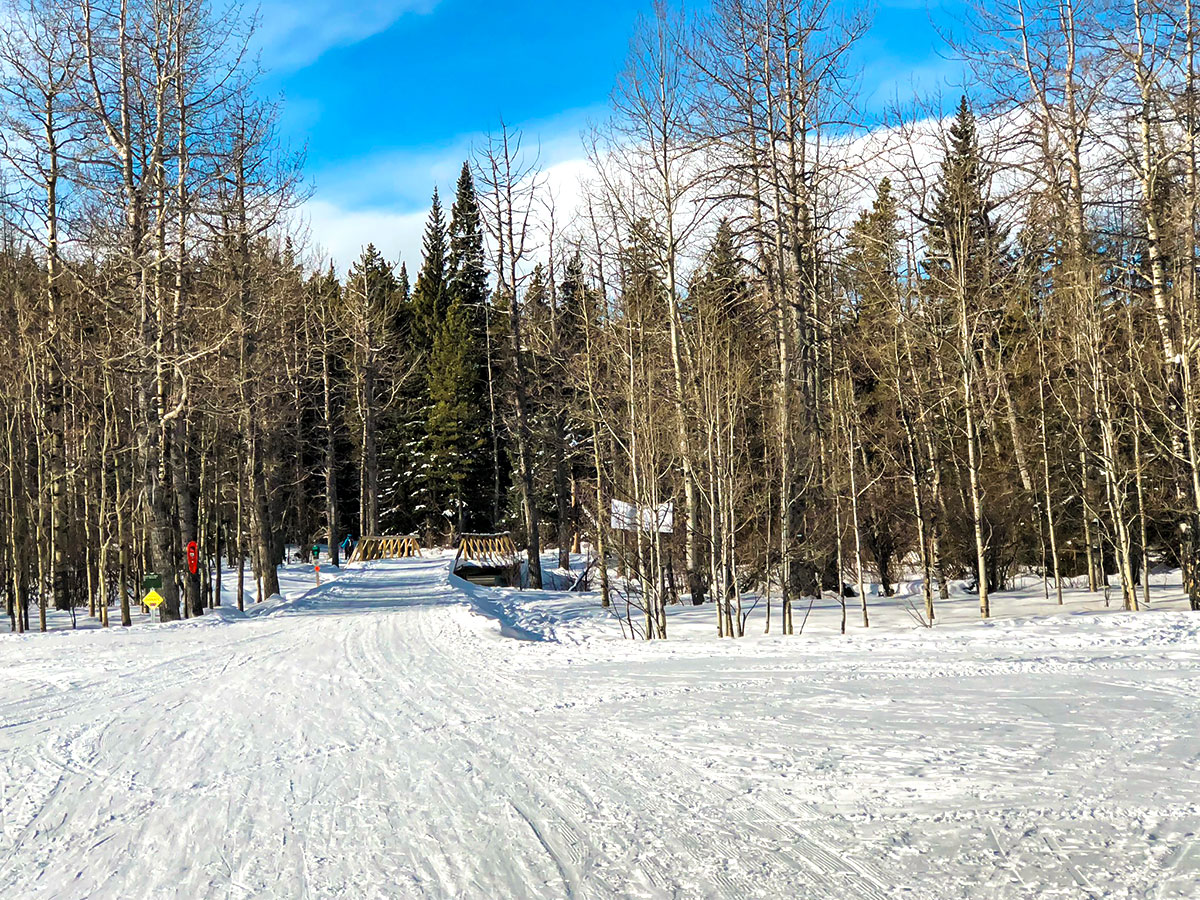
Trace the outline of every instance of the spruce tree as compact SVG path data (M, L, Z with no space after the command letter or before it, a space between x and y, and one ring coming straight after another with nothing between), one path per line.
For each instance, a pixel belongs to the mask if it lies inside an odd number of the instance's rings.
M744 263L738 255L731 226L727 220L722 219L718 226L712 245L706 255L703 266L689 287L688 298L693 307L702 301L721 311L722 316L732 321L746 316L749 290L746 278L743 273ZM761 327L761 323L755 323L753 327Z
M410 341L413 327L412 294L406 264L401 262L398 274L395 280L395 287L392 294L391 313L391 325L393 333L393 339L406 343Z
M943 348L954 348L953 364L959 369L961 416L968 479L967 502L958 515L970 522L974 540L953 548L964 568L974 566L982 617L990 616L990 592L1002 586L1000 547L1012 545L1007 532L1018 524L1019 512L1004 500L1012 493L1011 479L995 459L985 457L985 445L995 453L1000 441L985 439L991 423L985 398L993 386L988 355L993 351L1005 277L1002 230L994 223L986 199L987 175L980 153L975 118L964 96L951 128L928 228L923 288L927 310L943 337ZM966 528L954 528L960 536Z
M412 339L421 350L429 350L440 328L448 303L447 278L447 230L438 192L435 188L423 242L423 262L414 287L411 301L413 328Z
M855 311L860 319L865 316L873 320L888 313L895 298L896 279L900 250L900 237L897 207L890 180L886 177L878 184L876 198L871 208L862 212L852 227L848 242L847 266L849 283L855 304Z
M397 278L396 296L399 303L406 304L410 302L411 298L411 288L409 276L407 270L406 263L402 261Z
M476 373L476 388L480 396L479 408L483 412L486 439L476 454L479 464L474 467L464 489L473 522L482 528L493 530L498 527L500 496L504 479L502 470L503 432L496 413L498 367L493 348L497 345L489 331L494 319L489 308L488 273L485 263L483 227L473 177L468 163L464 161L459 178L449 226L448 290L451 305L458 304L461 314L461 326L470 340L463 345L474 355L471 364Z
M557 323L556 327L559 335L571 343L571 352L575 351L580 340L579 331L581 329L582 307L587 289L584 277L582 255L577 251L569 258L559 290L560 306L556 315Z
M892 371L894 355L890 344L897 321L898 277L900 238L897 208L889 179L884 178L877 187L877 196L871 208L860 213L850 231L843 270L843 280L849 303L844 340L847 351L846 363L853 378L856 402L872 406L892 391L891 377L886 374Z
M862 547L874 563L885 593L891 596L895 562L917 541L910 522L903 513L913 505L913 489L907 478L924 478L924 472L910 466L918 449L906 442L909 435L897 422L911 422L911 413L901 408L896 386L905 373L898 368L901 286L899 281L900 235L897 207L888 178L878 184L876 198L870 210L864 210L851 228L843 275L849 303L842 341L842 359L834 363L848 384L841 420L836 423L839 438L847 443L840 453L852 453L861 480L840 485L842 491L856 491L850 502L856 552ZM933 608L931 594L927 594L927 611ZM861 560L856 560L856 570L861 577ZM902 399L911 403L916 399L909 395Z
M486 495L481 489L486 482L487 461L483 452L487 443L487 418L481 400L477 345L469 328L466 309L458 298L453 298L435 337L429 357L427 384L429 400L426 423L426 458L423 468L429 526L439 531L438 521L460 532L478 518L478 511L486 507Z
M464 161L459 178L448 231L449 251L447 278L449 294L459 301L469 319L479 316L481 320L472 327L482 327L482 310L487 298L487 271L484 260L484 240L481 218L472 175L468 164Z
M980 155L975 117L964 95L949 131L949 145L941 166L941 176L935 189L924 266L928 279L926 286L931 296L944 299L958 293L961 279L965 294L976 308L984 305L992 291L992 283L998 272L1003 234L992 220L991 211L985 199L986 175Z
M576 451L587 442L586 429L576 414L579 407L579 399L572 385L571 373L577 369L582 351L582 324L586 287L581 254L576 252L568 260L557 295L557 305L550 309L548 364L540 367L543 380L542 403L548 406L553 469L559 568L570 569L569 553L579 537L579 510L572 487L575 481Z
M550 297L546 271L542 264L538 262L533 269L524 297L524 314L530 330L547 330L550 312Z

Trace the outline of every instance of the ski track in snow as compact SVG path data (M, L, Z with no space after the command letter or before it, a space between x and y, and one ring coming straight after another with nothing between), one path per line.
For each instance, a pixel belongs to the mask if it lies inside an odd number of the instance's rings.
M839 643L827 636L644 644L610 639L513 600L447 582L447 558L371 563L301 597L180 625L0 639L0 898L634 897L639 898L1150 898L1200 898L1200 618L1176 611L1045 620L865 637Z

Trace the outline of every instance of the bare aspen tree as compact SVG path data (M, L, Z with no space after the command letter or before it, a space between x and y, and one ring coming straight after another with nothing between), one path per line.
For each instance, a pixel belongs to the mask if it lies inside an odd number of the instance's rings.
M78 137L72 91L78 75L79 53L70 31L71 11L57 3L34 0L12 9L0 46L0 59L8 73L0 82L5 101L3 121L9 139L3 142L5 158L30 186L20 218L30 238L45 251L45 326L46 390L47 468L50 496L50 520L51 590L56 608L68 609L75 603L70 576L77 563L68 544L67 473L64 409L69 372L63 372L73 358L64 342L68 329L63 303L60 222L64 190Z
M540 520L535 497L527 378L522 331L521 290L529 275L524 269L532 248L531 230L534 223L534 199L539 187L536 165L522 160L520 133L511 132L502 122L500 134L489 142L477 163L479 170L478 180L484 189L481 199L486 223L492 240L498 284L496 293L508 303L510 368L513 393L518 476L524 520L530 587L542 587Z
M688 412L695 399L691 350L684 336L679 305L683 285L680 273L685 247L703 225L708 205L699 189L706 176L698 155L704 144L697 138L697 94L687 53L685 23L662 3L657 3L653 21L641 22L632 49L631 58L614 94L614 115L611 139L592 149L593 163L605 181L625 229L649 229L649 241L663 275L667 304L667 320L674 387L675 418L686 512L686 564L688 587L693 603L702 603L705 589L700 563L701 539L699 531L700 513L692 429Z

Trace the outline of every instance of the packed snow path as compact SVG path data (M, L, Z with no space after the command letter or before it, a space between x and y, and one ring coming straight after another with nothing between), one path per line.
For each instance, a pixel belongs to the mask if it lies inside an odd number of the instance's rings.
M1092 616L868 636L633 644L561 629L558 642L511 639L538 635L538 614L518 623L505 605L472 600L446 582L446 559L376 563L296 600L176 626L0 638L0 898L511 897L1067 898L1200 896L1200 622L1180 613ZM502 623L475 614L481 603Z

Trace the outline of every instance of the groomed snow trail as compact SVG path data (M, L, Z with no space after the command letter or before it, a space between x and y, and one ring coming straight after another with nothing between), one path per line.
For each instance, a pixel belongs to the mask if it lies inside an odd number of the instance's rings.
M0 898L784 897L793 898L1195 898L1200 895L1200 623L1180 613L1080 617L831 641L826 637L647 645L593 638L557 643L512 639L538 633L474 614L480 605L447 583L447 559L374 563L296 601L266 604L244 620L212 617L179 626L0 639Z

